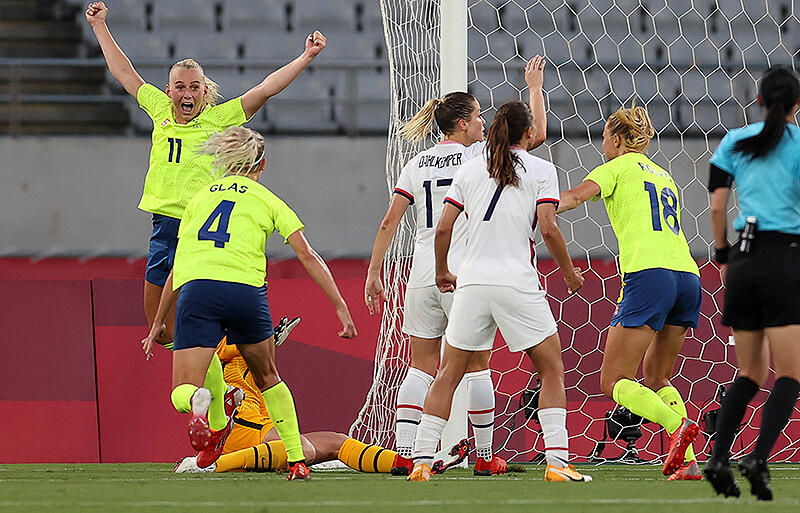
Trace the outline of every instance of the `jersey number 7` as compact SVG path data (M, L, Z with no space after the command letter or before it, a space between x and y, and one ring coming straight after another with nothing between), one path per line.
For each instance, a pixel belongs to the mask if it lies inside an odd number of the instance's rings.
M231 214L235 204L232 200L222 200L218 206L213 211L198 232L198 240L209 240L214 241L214 246L218 248L224 248L225 244L230 240L230 233L227 232ZM210 231L215 222L219 217L219 222L215 231Z

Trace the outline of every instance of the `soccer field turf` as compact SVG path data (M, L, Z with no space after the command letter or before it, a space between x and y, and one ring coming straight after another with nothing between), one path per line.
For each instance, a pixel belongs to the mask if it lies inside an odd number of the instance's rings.
M344 471L315 472L309 482L287 482L284 473L173 474L169 464L39 464L39 465L0 465L0 511L29 513L43 511L72 512L161 511L271 512L276 511L386 512L418 510L479 512L483 511L626 512L648 513L689 511L707 513L737 511L795 511L800 504L800 465L772 465L772 486L776 499L768 503L756 503L743 479L738 478L743 493L740 499L716 497L706 481L668 483L655 466L582 466L580 470L593 475L592 483L544 483L542 466L525 466L526 471L488 478L473 477L471 470L452 470L428 483L406 483L404 478Z

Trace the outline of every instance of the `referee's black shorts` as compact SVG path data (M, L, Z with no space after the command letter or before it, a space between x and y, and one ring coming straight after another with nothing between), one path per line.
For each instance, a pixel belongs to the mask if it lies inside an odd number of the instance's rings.
M800 324L800 236L778 232L757 232L749 254L743 254L738 251L738 244L732 249L727 272L726 287L722 324L743 330L759 330L764 328Z

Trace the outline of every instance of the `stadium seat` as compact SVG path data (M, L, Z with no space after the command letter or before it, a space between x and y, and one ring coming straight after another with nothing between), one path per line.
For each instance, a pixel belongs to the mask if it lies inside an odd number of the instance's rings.
M237 56L237 45L224 34L216 32L208 33L195 33L179 32L174 40L177 58L192 57L201 62L206 59L235 59Z
M162 32L179 28L186 29L199 34L205 34L215 28L214 0L184 0L180 1L168 0L158 0L153 2L156 27Z
M169 59L173 57L169 55L169 49L171 42L163 35L159 33L136 31L129 31L119 30L114 32L114 36L119 45L130 59L136 64L136 59Z
M355 4L353 0L327 0L323 1L313 0L291 0L290 2L293 7L293 31L310 32L316 29L326 32L355 32Z
M222 14L224 31L252 34L264 32L268 33L277 32L286 32L287 28L286 11L286 2L279 0L225 0Z

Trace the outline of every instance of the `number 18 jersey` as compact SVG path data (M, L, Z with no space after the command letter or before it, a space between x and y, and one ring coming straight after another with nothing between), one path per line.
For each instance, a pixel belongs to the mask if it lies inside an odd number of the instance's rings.
M238 283L259 287L264 286L266 274L266 263L265 248L267 240L276 229L285 239L304 227L295 212L263 185L245 176L227 176L205 187L190 200L180 224L174 267L173 286L174 290L191 280L204 279Z
M416 218L416 231L414 253L408 284L408 288L419 288L436 285L435 278L435 254L434 245L435 231L443 211L445 195L452 182L456 170L465 162L486 148L484 143L476 143L468 147L454 141L443 141L413 157L403 168L396 184L394 193L404 196L415 206ZM448 263L453 273L457 270L466 241L466 220L458 219L454 227L448 258Z
M660 268L699 274L697 265L691 255L681 224L678 188L670 174L654 163L645 154L630 152L615 158L591 171L584 179L594 181L602 191L591 200L604 199L610 222L618 240L620 269L622 273L630 273L646 269Z

